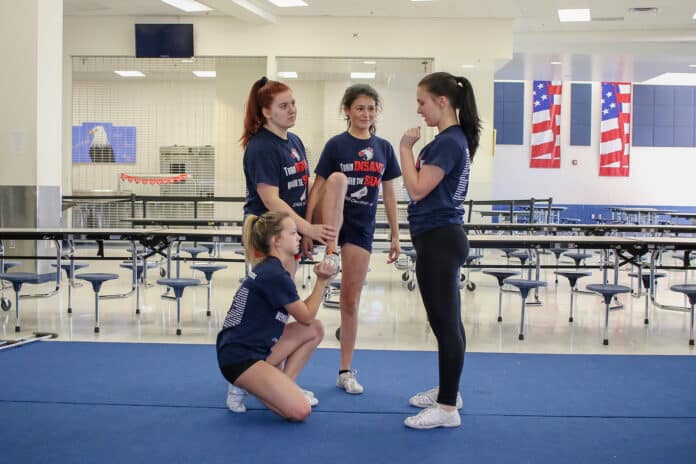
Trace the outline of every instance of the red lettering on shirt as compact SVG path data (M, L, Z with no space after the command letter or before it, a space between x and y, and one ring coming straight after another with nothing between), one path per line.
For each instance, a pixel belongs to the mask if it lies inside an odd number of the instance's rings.
M378 187L380 182L380 178L375 176L366 175L364 178L364 185L368 187Z
M383 170L384 163L373 161L354 161L354 170L361 172L370 172L381 173Z

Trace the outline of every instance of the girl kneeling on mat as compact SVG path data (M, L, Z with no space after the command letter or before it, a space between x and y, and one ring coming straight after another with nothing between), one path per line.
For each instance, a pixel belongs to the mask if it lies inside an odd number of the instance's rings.
M217 340L217 356L220 369L226 380L238 388L239 394L232 409L236 412L245 412L243 397L247 391L255 396L272 411L291 421L303 421L311 412L311 406L318 403L313 393L301 389L294 381L323 338L323 326L316 316L328 281L337 271L331 262L322 262L313 267L317 278L312 294L303 301L299 296L291 274L295 265L295 255L299 252L300 238L295 223L287 212L268 212L258 216L248 215L244 223L243 240L247 262L255 264L236 293ZM288 323L289 314L296 320Z

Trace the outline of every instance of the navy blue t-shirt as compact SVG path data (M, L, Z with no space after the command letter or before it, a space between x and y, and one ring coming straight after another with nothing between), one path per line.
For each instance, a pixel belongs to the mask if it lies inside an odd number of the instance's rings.
M288 316L285 306L300 299L294 281L276 257L269 256L251 270L236 293L217 339L217 350L219 355L223 348L230 347L224 351L224 359L220 359L221 364L235 363L251 359L267 359L272 347L282 335Z
M375 227L375 219L379 193L379 187L382 181L389 181L402 175L392 146L387 140L373 135L368 139L358 139L346 131L333 137L326 143L315 170L316 174L326 179L334 172L341 172L345 174L348 180L348 188L344 203L344 224L355 229L367 232L372 237Z
M304 217L306 212L309 169L304 146L300 139L294 134L288 132L286 140L274 134L265 128L261 128L249 141L244 154L243 165L246 182L246 201L244 207L244 215L253 214L258 216L268 211L260 197L257 191L257 185L261 183L278 187L280 199L284 200L299 216Z
M469 182L470 163L468 145L466 137L460 126L454 124L438 134L435 139L425 146L420 153L416 162L417 172L424 165L429 165L441 167L445 174L441 182L424 198L417 202L411 201L408 208L408 217L411 236L416 236L430 230L453 224L463 224L464 207L463 203L468 190Z

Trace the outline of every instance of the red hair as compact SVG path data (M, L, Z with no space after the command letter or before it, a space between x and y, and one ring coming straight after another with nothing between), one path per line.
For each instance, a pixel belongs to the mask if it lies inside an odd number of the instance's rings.
M262 108L270 108L276 95L291 89L286 84L276 81L269 80L264 76L252 85L247 102L244 123L244 132L240 139L242 147L246 148L250 139L266 124L266 119L263 114Z

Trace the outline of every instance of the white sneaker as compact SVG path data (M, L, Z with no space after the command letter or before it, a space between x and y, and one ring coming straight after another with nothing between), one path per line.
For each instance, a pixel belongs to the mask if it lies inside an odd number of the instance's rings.
M404 424L408 427L416 429L430 429L440 427L457 427L461 425L461 418L458 411L456 410L449 412L443 409L439 406L435 405L422 410L417 415L408 417L404 420Z
M344 389L347 393L352 394L359 394L363 393L363 387L358 382L356 376L357 371L351 370L352 371L345 372L339 375L337 379L337 387Z
M319 404L319 400L317 399L312 391L301 389L307 400L312 407L315 406Z
M413 396L409 400L409 404L413 406L423 408L427 408L433 406L437 403L437 399L439 391L439 387L435 387L431 389L423 392L420 392ZM462 409L463 405L463 401L460 393L458 391L456 402L456 409Z
M229 384L227 398L226 403L229 410L236 413L246 413L246 407L244 403L244 400L247 394L247 391L241 388L237 387L232 384Z

